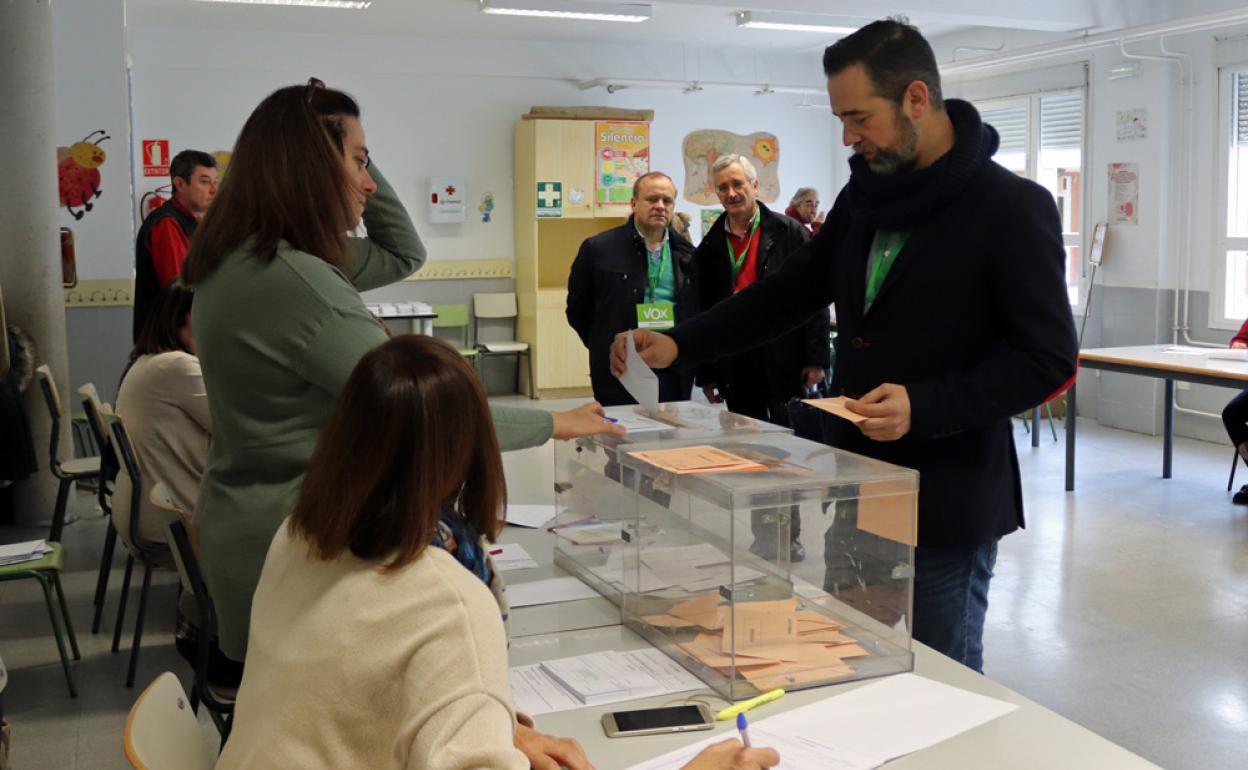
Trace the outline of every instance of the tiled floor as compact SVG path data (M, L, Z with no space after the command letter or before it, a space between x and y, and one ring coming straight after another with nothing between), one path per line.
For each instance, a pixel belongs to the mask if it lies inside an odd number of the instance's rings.
M1160 440L1080 423L1078 490L1072 494L1063 493L1064 448L1045 435L1042 447L1032 450L1018 427L1030 527L1004 540L1000 553L986 632L986 671L991 677L1166 768L1213 770L1245 767L1248 750L1248 509L1231 505L1225 489L1229 447L1179 439L1176 448L1175 479L1160 480ZM81 696L68 698L40 594L34 582L0 584L0 651L10 671L10 684L3 696L14 739L13 765L17 770L127 768L120 739L128 708L138 691L123 688L129 633L117 655L108 651L121 576L120 559L111 582L106 632L94 637L89 631L91 600L104 522L88 516L65 531L70 566L64 579L84 659L75 665ZM191 675L170 644L176 577L157 574L137 679L140 687L162 670L173 670L188 684ZM548 448L508 454L506 463L513 501L537 501L550 490L552 463ZM43 535L41 531L0 530L0 543ZM818 548L817 519L805 522L808 548ZM93 501L81 497L74 505L88 513Z

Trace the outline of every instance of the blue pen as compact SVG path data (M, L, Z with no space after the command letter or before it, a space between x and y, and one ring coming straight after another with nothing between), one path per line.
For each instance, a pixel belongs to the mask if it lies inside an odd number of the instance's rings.
M748 723L744 712L737 714L737 728L744 747L748 749L751 748L751 744L748 731Z
M615 418L607 416L603 418L605 419L605 420L611 423L617 423L620 421L616 418Z

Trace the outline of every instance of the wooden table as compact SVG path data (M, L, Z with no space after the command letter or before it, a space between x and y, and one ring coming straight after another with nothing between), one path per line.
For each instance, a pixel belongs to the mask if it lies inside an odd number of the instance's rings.
M1248 389L1248 362L1209 358L1207 352L1214 348L1195 348L1170 345L1148 345L1084 350L1079 355L1080 368L1093 369L1158 378L1165 382L1165 404L1163 428L1163 461L1162 478L1172 478L1175 382L1185 382L1237 389ZM1068 392L1066 420L1066 491L1074 490L1076 387L1072 385Z

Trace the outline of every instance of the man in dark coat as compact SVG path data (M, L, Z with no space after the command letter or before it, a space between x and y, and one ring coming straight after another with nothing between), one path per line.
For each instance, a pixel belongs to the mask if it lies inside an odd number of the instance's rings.
M693 245L671 228L676 192L674 182L663 172L648 172L635 182L631 205L633 214L625 224L584 240L572 267L568 282L567 319L589 351L590 376L595 399L604 406L636 403L609 369L609 346L616 333L646 324L659 330L696 315L698 304L696 270ZM681 369L657 371L660 387L660 402L689 400L694 373ZM657 320L640 320L648 310Z
M974 669L982 670L982 631L998 540L1024 525L1021 483L1010 418L1067 387L1076 373L1077 346L1064 277L1065 256L1059 219L1051 194L991 161L999 139L968 102L943 99L933 50L914 27L892 20L875 22L829 47L823 56L832 110L843 123L843 141L854 148L851 178L817 236L790 258L784 269L667 334L636 332L639 353L651 366L692 365L755 346L805 322L811 312L835 302L839 328L832 391L850 397L849 409L869 418L857 425L838 420L830 437L835 446L920 471L912 628L915 638ZM622 335L611 351L613 370L624 369Z
M756 169L746 157L729 153L718 158L712 166L713 184L725 211L710 228L694 253L699 275L701 309L706 310L780 269L789 255L805 244L809 237L802 224L772 211L757 199L758 185ZM697 381L712 404L726 399L729 411L788 427L788 402L824 379L829 359L829 311L825 306L804 324L761 346L700 366ZM777 551L775 531L765 520L771 518L762 511L752 512L753 551L768 558ZM799 562L806 557L800 541L800 516L790 516L790 559Z

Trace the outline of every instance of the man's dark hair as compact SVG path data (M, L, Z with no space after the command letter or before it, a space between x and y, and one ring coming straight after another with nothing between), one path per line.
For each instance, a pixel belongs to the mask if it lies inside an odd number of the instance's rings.
M205 152L187 149L180 152L175 155L170 164L169 171L171 178L181 178L189 183L196 167L217 168L217 162L213 156Z
M932 47L916 28L900 17L873 22L826 48L823 59L824 74L831 77L856 64L863 65L877 95L900 105L911 82L921 81L927 85L931 105L940 111L944 108L939 71Z

